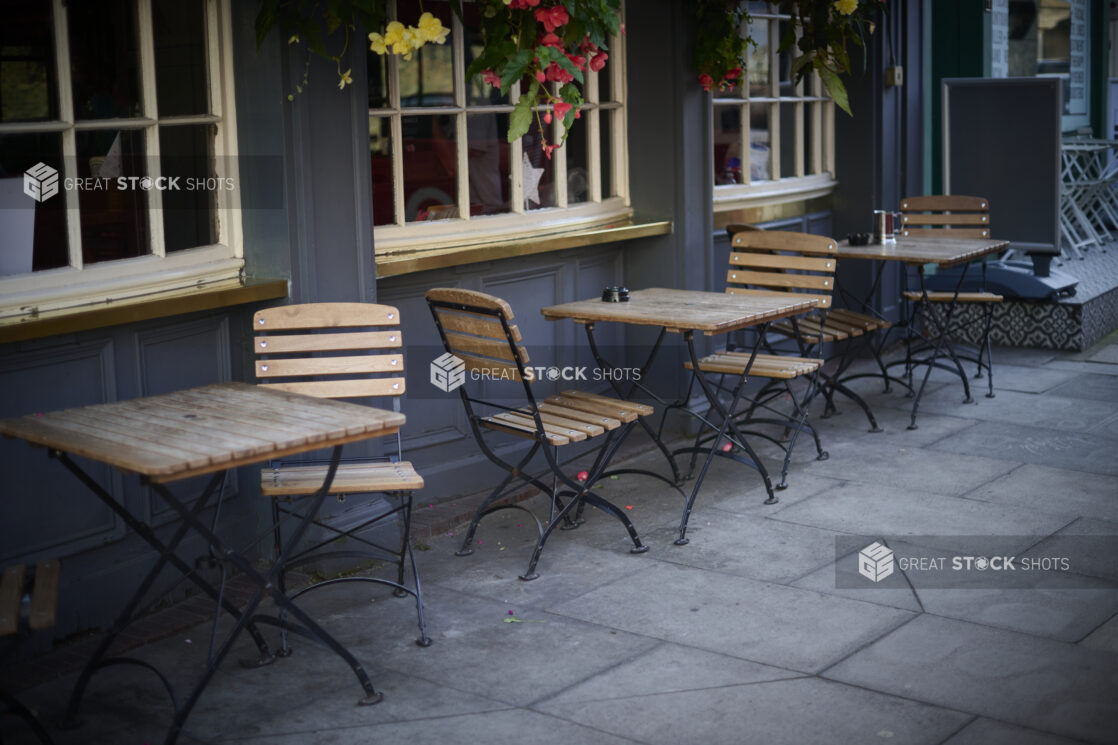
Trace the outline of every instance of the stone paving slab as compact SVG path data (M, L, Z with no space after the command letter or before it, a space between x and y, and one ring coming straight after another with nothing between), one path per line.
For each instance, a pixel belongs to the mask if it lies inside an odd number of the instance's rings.
M999 395L1001 391L1013 391L1029 393L1041 393L1047 391L1076 377L1076 372L1010 363L1008 359L1004 361L999 357L999 350L994 351L994 376L995 388ZM971 378L972 385L984 386L984 380Z
M522 706L553 694L647 650L659 643L635 626L632 632L591 622L586 623L567 614L557 614L529 606L511 608L508 604L432 586L425 591L425 607L432 620L430 634L435 644L430 649L419 649L395 636L386 642L375 626L364 631L363 637L351 642L354 653L373 663L514 706ZM504 622L510 610L525 623Z
M1052 369L1101 375L1118 376L1118 366L1110 364L1070 359L1055 360L1048 364L1048 367Z
M937 548L970 548L972 543L953 540L955 536L1045 536L1060 529L1068 523L1065 517L931 493L912 487L851 483L773 513L772 519L848 534L887 537L917 536L933 537Z
M549 609L556 614L736 657L804 672L813 672L846 655L912 617L910 613L795 588L785 587L715 572L658 563L631 577L599 588L579 598Z
M1074 745L1077 741L983 718L977 718L962 730L943 743L943 745Z
M1023 425L1032 425L1042 420L1049 429L1079 432L1090 430L1118 413L1118 393L1112 399L1094 401L1087 407L1082 399L1051 395L1041 395L1011 391L999 391L995 398L978 397L976 405L959 407L953 397L941 390L922 397L917 423L923 429L925 413L951 414L958 417Z
M1086 373L1077 376L1073 380L1053 388L1049 391L1053 396L1092 400L1102 402L1112 402L1118 399L1118 381L1111 375Z
M796 679L578 704L545 703L540 706L596 727L656 745L678 745L682 743L702 743L706 745L859 745L876 742L897 742L932 745L940 743L971 718L961 713L814 678Z
M1105 651L1118 655L1118 616L1115 616L1097 628L1089 635L1079 642L1081 646Z
M1001 458L1022 463L1033 463L1072 470L1113 475L1118 475L1118 458L1113 457L1118 450L1118 439L1101 437L1097 435L1054 431L1043 427L1014 425L1006 423L983 422L976 426L930 446L934 451L956 453L962 457L977 455Z
M1028 463L963 495L968 499L998 503L1041 512L1071 516L1089 516L1118 522L1118 477L1070 470Z
M952 459L951 468L945 468L942 456L923 448L909 447L899 435L894 438L881 439L875 448L865 447L865 440L840 441L828 446L831 458L827 461L806 463L802 469L814 476L837 478L865 484L894 484L898 490L911 489L945 495L962 495L987 482L1012 470L1019 462L964 453ZM970 428L946 438L940 442L953 443L968 436L975 428Z
M540 745L625 745L633 740L615 737L605 732L552 716L520 709L508 709L501 711L353 727L334 727L324 720L319 727L286 735L243 739L227 739L219 742L277 745L366 745L370 743L406 743L410 745L445 745L449 743L484 743L488 745L523 745L528 742Z
M688 532L690 543L684 547L671 545L678 534L676 527L655 530L646 534L646 540L656 546L663 546L665 550L657 551L657 558L676 564L780 583L788 583L819 567L833 562L836 532L806 526L761 519L752 515L737 515L713 508L692 515Z
M538 708L559 713L569 706L595 702L615 701L623 708L627 699L652 695L707 690L723 687L803 677L801 673L717 654L693 647L664 643L648 652L545 700L538 703Z
M1112 743L1118 728L1118 657L1092 649L923 614L823 673L824 677L863 687L1092 743Z
M1080 518L1057 533L1040 542L1027 552L1026 556L1069 556L1074 549L1070 571L1076 574L1118 582L1118 561L1115 561L1118 550L1118 523L1090 518ZM1075 536L1091 536L1097 538L1088 542L1075 540Z

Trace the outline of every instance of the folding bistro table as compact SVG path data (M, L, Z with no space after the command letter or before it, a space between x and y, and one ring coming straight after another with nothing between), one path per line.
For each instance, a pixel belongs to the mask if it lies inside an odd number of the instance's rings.
M916 420L920 399L933 367L940 367L956 373L962 380L967 401L971 400L969 383L947 334L967 272L969 262L1007 249L1010 243L1005 240L945 237L901 237L895 243L853 246L847 241L839 242L838 259L862 259L882 262L879 266L861 311L872 312L870 301L876 295L885 261L900 261L917 267L922 304L929 304L925 272L926 265L933 264L939 269L963 265L942 322L932 313L927 314L930 335L925 339L931 349L930 357L920 360L907 359L903 362L909 370L913 364L927 365L924 377L914 399L909 429L916 429ZM841 383L857 377L878 377L879 373L864 373L836 379ZM937 361L946 354L955 367L950 368ZM879 374L887 383L891 378L883 369ZM859 399L859 404L868 409L867 405Z
M786 297L745 296L701 291L653 288L631 292L629 302L606 302L596 299L545 307L541 311L547 320L571 319L584 325L590 347L597 363L603 370L614 367L604 359L594 337L595 323L612 322L659 327L660 332L641 370L640 380L644 379L667 333L682 333L697 379L713 411L721 418L718 425L708 421L701 415L690 412L717 432L710 447L699 448L706 458L684 507L677 545L687 544L686 529L695 499L715 454L728 457L755 468L762 477L771 503L777 501L767 470L732 420L732 414L740 400L749 371L770 322L808 311L815 307L815 300L793 301ZM708 336L736 331L749 327L757 327L756 342L728 407L722 404L715 389L701 373L694 337L697 332ZM607 375L617 396L628 399L639 389L663 401L637 381L626 390L619 381ZM669 452L657 432L646 426L646 430L668 459L677 478L678 470L673 453ZM748 461L720 450L717 445L724 437L750 456Z
M206 386L152 397L0 420L0 434L43 446L160 555L80 674L68 706L67 720L73 721L92 673L111 664L137 664L155 672L169 692L176 713L164 742L174 743L193 706L242 631L248 631L259 651L258 664L266 664L274 658L255 623L281 625L329 647L349 665L365 692L361 704L376 704L381 698L358 660L283 593L276 579L286 556L297 550L299 542L320 508L332 483L344 444L396 433L406 420L402 414L371 407L277 391L238 382ZM322 448L332 448L332 461L322 488L312 498L304 519L295 526L290 542L267 570L259 571L248 556L231 547L200 519L229 469ZM235 625L207 661L204 673L180 705L166 676L140 659L105 656L112 642L135 617L148 590L167 563L172 565L236 619ZM76 463L71 456L89 458L137 475L177 512L182 520L167 543L157 538L152 526L128 510ZM241 611L175 551L191 531L204 539L219 558L230 564L256 585L254 595ZM211 476L203 493L191 505L168 489L167 483L195 476ZM295 621L290 622L255 614L266 594Z

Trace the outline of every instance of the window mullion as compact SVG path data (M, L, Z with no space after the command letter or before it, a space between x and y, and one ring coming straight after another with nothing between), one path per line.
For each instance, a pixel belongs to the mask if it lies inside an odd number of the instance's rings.
M748 185L752 180L751 175L752 171L751 162L752 157L751 138L751 105L748 101L740 107L740 118L741 122L739 150L741 154L740 160L742 172L741 179L742 183Z
M780 97L779 64L779 23L769 23L769 47L770 95L774 101L768 104L769 112L769 178L773 181L779 180L781 171L780 156L780 106L778 102Z
M814 100L811 104L811 128L812 150L811 175L823 173L823 119L822 115L823 103ZM820 93L821 82L817 74L813 72L810 77L812 82L812 94L817 97Z
M602 193L601 182L600 113L598 106L600 97L599 88L599 73L589 71L584 73L586 77L585 98L590 105L580 120L586 128L587 158L588 200L592 202L600 202Z
M523 181L523 138L516 138L509 146L510 207L513 213L520 214L525 213ZM520 93L520 82L511 85L510 92L510 102L515 106L519 99Z
M209 83L208 99L210 107L209 112L212 116L220 117L224 116L224 102L221 95L223 87L221 66L222 55L218 5L216 0L207 0L204 10L204 16L206 36L204 40L206 51L207 79Z
M142 100L142 114L151 121L158 122L158 107L156 95L154 38L151 0L137 0L137 30L139 44ZM151 255L162 257L166 255L163 229L162 194L160 190L152 188L146 192ZM145 173L155 184L161 175L159 131L158 124L154 123L144 129L146 165Z
M610 190L610 195L619 194L623 196L626 205L630 205L628 160L627 129L627 54L622 36L611 36L610 47L621 52L614 58L619 64L607 65L607 71L612 67L611 89L614 93L614 98L621 105L609 113L610 118L611 156L613 160L611 171L614 182L614 188ZM622 13L627 4L622 0Z
M55 61L59 84L57 88L59 119L69 126L61 131L62 179L77 177L76 158L70 155L76 153L76 136L72 126L74 120L67 12L62 0L53 0L52 17L54 23ZM65 188L62 192L66 205L65 217L68 249L68 265L76 269L83 267L78 191Z
M555 207L566 208L568 204L568 181L566 153L568 149L564 142L564 146L552 152L555 198ZM563 124L558 117L553 115L553 121L549 128L551 131L550 138L553 143L558 143L564 132Z
M468 90L468 82L465 77L465 52L464 45L465 33L461 21L457 15L452 14L452 57L454 96L455 104L460 110L455 116L456 125L457 191L458 216L464 220L470 220L469 165L469 149L466 106Z

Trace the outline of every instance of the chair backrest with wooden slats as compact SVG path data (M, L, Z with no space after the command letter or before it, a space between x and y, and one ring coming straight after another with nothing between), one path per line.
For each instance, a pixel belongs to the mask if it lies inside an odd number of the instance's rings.
M258 311L253 318L256 375L262 386L324 398L359 398L403 395L405 391L404 362L398 309L392 306L364 303L327 302L282 306Z
M520 369L516 363L518 358L522 366L530 362L527 350L519 343L522 339L511 308L507 302L497 297L476 291L453 288L433 288L425 294L445 341L446 350L462 360L467 370L476 371L485 370L498 379L516 381L521 380Z
M900 237L927 237L990 238L989 201L981 197L957 195L931 195L903 198L901 204L902 221Z
M819 308L829 308L834 287L834 276L837 263L837 243L830 237L784 231L757 231L749 230L734 233L727 275L726 293L771 296L782 296L791 293L799 293L816 300Z

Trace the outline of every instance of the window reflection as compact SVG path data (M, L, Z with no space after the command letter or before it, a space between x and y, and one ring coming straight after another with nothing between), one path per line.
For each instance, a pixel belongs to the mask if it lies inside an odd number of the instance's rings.
M450 115L420 116L402 116L405 221L424 221L457 217L457 168L455 118Z
M482 114L467 116L469 195L471 215L485 215L502 213L510 211L509 186L509 148L506 138L508 123L508 114Z
M146 255L149 251L146 192L140 188L116 189L117 178L144 177L144 133L139 130L97 130L76 132L78 177L91 188L83 188L79 194L81 237L83 262L87 264Z
M127 0L85 0L69 3L67 12L69 31L74 114L77 119L94 119L139 116L141 112L138 78L138 47L133 4Z
M34 271L64 267L69 264L66 224L66 203L62 192L37 204L23 193L23 172L39 163L43 163L58 170L62 168L61 135L57 133L25 133L21 134L0 135L0 275L26 274Z
M54 49L50 5L36 0L20 0L5 3L3 22L0 26L0 122L38 121L57 119L57 90L54 66Z
M389 119L380 117L370 117L370 155L372 171L373 207L374 225L392 224L394 220L394 183L392 167L391 127Z

